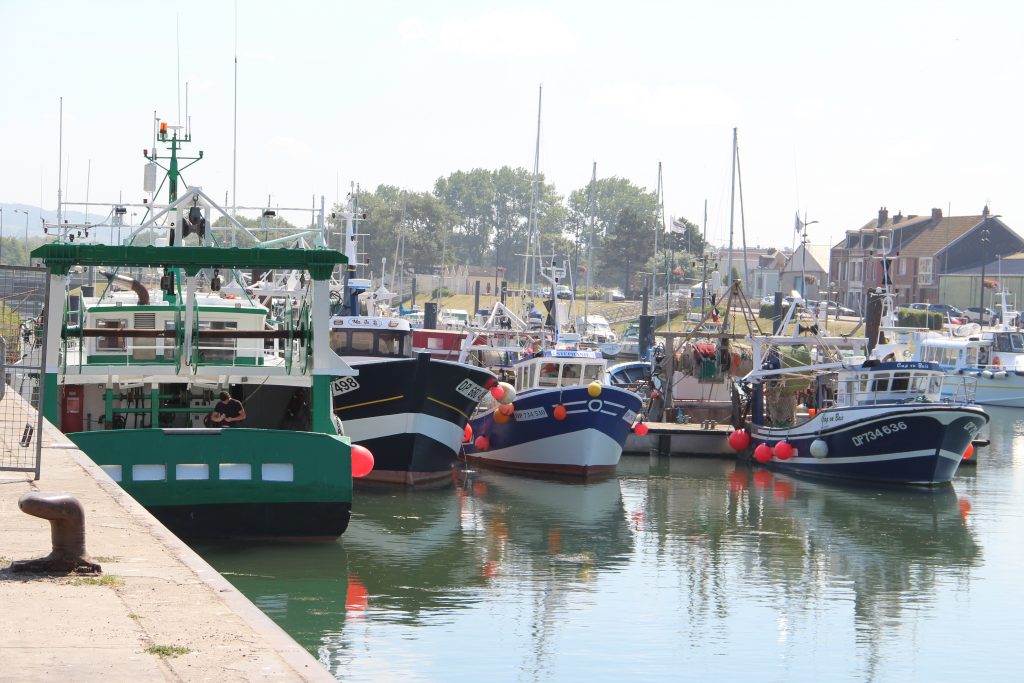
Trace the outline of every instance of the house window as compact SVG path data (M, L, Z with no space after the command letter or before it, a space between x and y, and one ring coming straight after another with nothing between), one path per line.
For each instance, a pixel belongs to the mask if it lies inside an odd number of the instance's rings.
M933 257L920 257L918 260L918 285L928 285L932 284L933 268Z
M902 276L902 275L906 275L907 267L907 258L898 258L898 274Z
M847 278L847 261L842 261L839 265L839 279L844 282Z

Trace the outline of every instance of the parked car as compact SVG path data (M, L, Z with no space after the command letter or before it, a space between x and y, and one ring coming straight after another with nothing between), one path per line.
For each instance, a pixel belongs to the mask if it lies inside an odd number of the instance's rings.
M912 303L904 307L916 310L928 310L929 304L925 303Z
M607 290L607 293L612 301L625 301L626 298L624 294L621 290L617 288Z
M564 285L557 285L555 289L555 296L559 299L572 299L572 290L568 286Z
M942 314L951 324L962 324L968 321L967 316L959 309L949 304L928 304L927 311Z
M830 301L826 302L808 301L808 307L812 310L817 311L822 303L825 303L827 308L827 314L830 316L846 316L855 317L859 315L855 310L839 305L835 302Z
M982 325L990 325L994 323L998 316L996 312L987 307L983 308L975 306L963 309L964 316L971 322L978 323Z

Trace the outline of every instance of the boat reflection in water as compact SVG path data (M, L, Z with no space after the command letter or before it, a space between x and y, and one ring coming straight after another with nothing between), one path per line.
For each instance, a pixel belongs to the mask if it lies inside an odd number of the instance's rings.
M752 597L771 602L778 622L797 634L825 628L827 620L852 620L857 646L870 679L889 635L901 638L906 622L916 622L918 612L939 611L936 596L942 584L968 585L971 568L981 563L981 549L969 527L970 503L951 487L928 489L855 485L794 478L759 468L750 469L722 460L627 457L618 466L628 510L645 521L647 537L660 545L656 552L675 553L682 573L692 577L686 598L693 639L714 637L721 625L714 623L722 614L748 606ZM746 568L740 576L734 574L738 565ZM676 485L664 485L667 477Z
M633 546L617 478L587 484L531 479L493 472L461 472L455 490L362 491L345 538L335 543L242 544L229 542L196 544L195 550L336 675L368 675L367 662L352 654L370 648L375 662L388 664L379 674L416 670L412 652L401 643L415 629L455 619L457 613L515 592L542 602L528 618L554 622L544 617L557 609L573 591L583 589L596 570L613 570L626 562ZM540 660L547 640L541 627L532 650ZM397 631L370 644L363 641L382 629Z

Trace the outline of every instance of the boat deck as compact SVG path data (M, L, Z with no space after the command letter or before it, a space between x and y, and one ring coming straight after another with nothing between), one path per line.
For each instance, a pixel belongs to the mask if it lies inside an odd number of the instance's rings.
M649 453L661 455L728 456L735 457L735 452L728 444L728 436L733 430L732 426L708 422L681 423L667 422L646 422L649 432L642 437L631 432L623 448L623 453Z

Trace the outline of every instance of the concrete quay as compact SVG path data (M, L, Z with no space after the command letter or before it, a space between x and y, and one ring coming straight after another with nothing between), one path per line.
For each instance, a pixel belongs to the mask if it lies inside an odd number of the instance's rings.
M0 681L237 681L332 681L336 680L308 653L220 575L147 512L48 422L43 431L41 479L33 483L27 474L0 471ZM19 511L18 497L32 490L69 493L79 499L86 511L86 548L103 569L101 576L44 576L9 572L10 562L46 556L51 550L49 522Z

